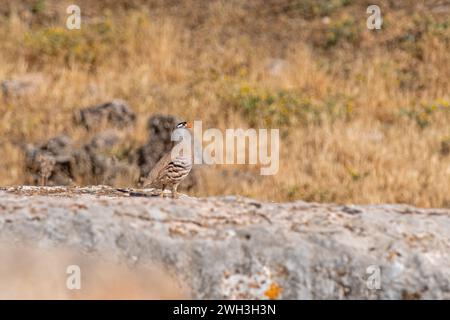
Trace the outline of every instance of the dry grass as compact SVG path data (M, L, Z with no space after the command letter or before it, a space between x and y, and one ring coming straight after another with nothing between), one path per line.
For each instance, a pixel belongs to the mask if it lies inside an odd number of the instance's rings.
M20 184L25 181L20 143L41 141L64 131L82 141L88 133L73 126L71 119L73 110L115 98L125 99L139 115L137 129L128 133L133 144L137 146L146 140L145 121L153 112L168 113L192 120L203 120L204 127L230 128L237 127L278 127L282 131L280 170L276 176L258 177L254 168L243 166L232 168L211 167L201 171L201 182L194 192L198 195L237 194L277 201L300 199L312 201L367 203L403 202L425 207L450 207L450 156L444 147L450 143L450 21L450 7L437 1L380 1L385 25L380 32L366 30L366 1L334 1L332 6L323 5L324 1L295 1L271 0L263 3L240 1L186 1L176 6L172 2L152 1L79 1L84 20L80 32L64 29L66 1L37 1L11 1L5 6L0 22L0 79L20 77L31 74L41 78L38 88L30 94L2 101L0 120L0 149L2 153L0 185ZM264 114L269 106L276 114Z

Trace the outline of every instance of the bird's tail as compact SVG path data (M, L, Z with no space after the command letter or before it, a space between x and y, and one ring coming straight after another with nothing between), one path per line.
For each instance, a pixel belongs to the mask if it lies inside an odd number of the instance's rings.
M128 194L131 197L153 197L159 195L153 193L149 194L141 192L137 192L124 189L120 188L116 188L115 190L120 192Z

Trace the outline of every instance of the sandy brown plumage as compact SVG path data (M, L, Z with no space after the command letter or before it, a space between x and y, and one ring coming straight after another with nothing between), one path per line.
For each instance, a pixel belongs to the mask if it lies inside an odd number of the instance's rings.
M178 185L188 176L192 167L192 159L191 155L177 155L172 157L172 152L169 152L159 160L149 173L146 180L144 182L144 187L149 187L161 190L161 194L163 197L165 188L170 188L172 192L172 197L176 198ZM188 128L186 122L183 122L177 125L177 128Z

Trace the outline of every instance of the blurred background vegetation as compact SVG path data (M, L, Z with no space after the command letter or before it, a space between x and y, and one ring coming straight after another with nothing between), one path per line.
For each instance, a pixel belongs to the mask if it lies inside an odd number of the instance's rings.
M236 194L276 201L296 200L355 203L407 203L428 207L450 207L450 4L446 1L378 0L384 22L381 30L368 30L366 8L373 2L360 0L274 0L260 1L214 0L206 1L117 0L76 1L81 9L82 21L81 30L68 30L65 26L67 17L66 8L75 1L38 0L3 0L0 6L0 80L26 78L35 83L35 89L28 94L5 97L0 101L0 185L25 184L22 143L44 141L62 132L83 141L88 133L73 125L72 117L75 110L117 98L125 100L138 115L135 130L127 132L129 145L138 146L147 140L146 121L154 113L172 114L188 120L202 120L204 128L267 127L280 128L282 137L279 174L262 178L257 168L246 166L233 167L221 166L204 168L201 172L200 182L191 193L197 195Z

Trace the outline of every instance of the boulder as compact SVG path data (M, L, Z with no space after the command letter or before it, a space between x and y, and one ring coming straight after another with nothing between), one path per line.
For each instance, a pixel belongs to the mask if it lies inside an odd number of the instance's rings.
M136 116L132 109L122 100L115 100L101 104L85 108L77 112L74 116L75 122L84 126L90 130L104 126L110 126L118 128L124 128L133 125L136 119Z
M66 188L13 187L0 189L0 237L2 243L29 244L43 248L68 248L97 257L107 256L115 261L125 263L131 268L158 265L189 288L189 297L197 299L247 298L256 299L450 299L450 209L421 209L406 205L343 205L310 203L299 201L288 203L267 203L235 196L196 198L184 196L176 200L157 197L130 197L109 187L97 186L86 188Z
M25 96L30 95L35 92L43 81L43 75L36 73L30 73L28 74L22 75L7 79L1 80L0 86L5 100L8 100L10 98L16 98Z
M59 135L41 144L35 145L30 144L25 147L25 166L28 173L29 173L28 182L34 184L42 184L45 180L45 184L54 185L67 185L71 183L73 178L72 166L73 150L72 140L67 135ZM43 175L47 176L43 181Z
M27 145L25 152L25 159L26 169L29 174L28 182L37 185L47 185L51 186L62 185L70 185L75 182L82 184L104 184L113 185L122 183L130 184L138 180L139 172L137 166L125 159L120 160L112 154L111 150L120 144L122 140L114 130L106 130L95 135L87 143L80 147L76 147L68 136L62 135L53 138L41 144L35 145Z

